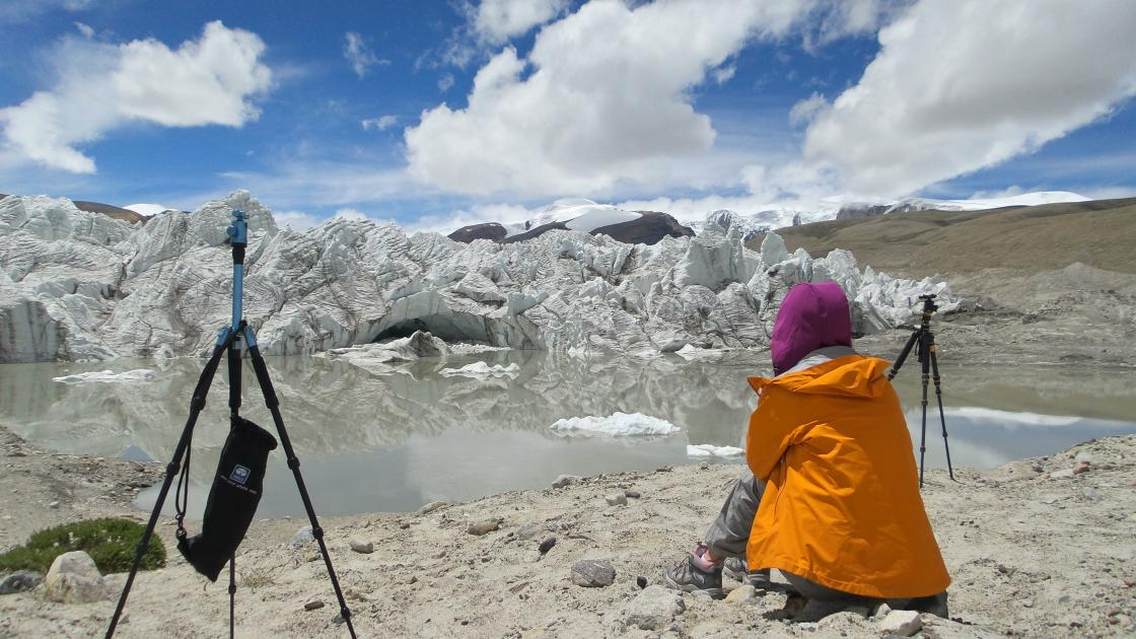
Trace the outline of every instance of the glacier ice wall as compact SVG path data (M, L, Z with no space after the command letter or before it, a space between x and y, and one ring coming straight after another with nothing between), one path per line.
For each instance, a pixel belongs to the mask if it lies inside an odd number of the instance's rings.
M853 304L857 330L865 333L910 322L916 296L925 292L945 293L944 309L957 305L943 282L899 280L858 266L850 253L838 250L816 260L803 251L790 254L778 235L768 235L759 252L745 249L740 231L709 228L696 238L666 238L654 246L632 245L573 231L554 231L525 242L501 245L483 239L464 245L432 232L407 235L399 225L336 218L303 233L277 227L269 210L244 190L190 212L166 211L140 226L78 210L70 200L12 195L0 201L0 361L79 360L142 356L162 357L205 354L230 313L231 259L224 237L231 209L242 208L250 217L244 314L257 331L262 350L270 354L314 353L427 330L448 341L469 340L509 347L579 353L594 351L674 351L688 344L703 347L760 347L766 345L778 303L790 285L802 281L831 279L841 283Z

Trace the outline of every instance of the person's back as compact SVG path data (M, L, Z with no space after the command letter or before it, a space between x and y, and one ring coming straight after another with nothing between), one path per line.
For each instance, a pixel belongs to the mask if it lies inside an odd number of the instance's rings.
M775 588L769 570L776 567L808 602L798 617L810 621L846 606L859 606L886 599L893 608L915 609L946 616L949 579L918 492L914 455L899 400L885 376L886 362L856 354L852 348L850 306L840 286L833 282L797 284L784 296L769 345L775 377L748 379L760 398L747 427L747 471L734 485L719 514L688 558L666 571L666 581L672 588L722 595L722 574L741 575L759 588Z
M768 482L748 541L747 558L750 570L776 568L843 592L877 598L908 598L934 595L944 590L950 582L919 495L911 443L900 403L885 375L886 361L852 354L770 379L750 378L750 383L761 396L747 435L747 462L757 478Z

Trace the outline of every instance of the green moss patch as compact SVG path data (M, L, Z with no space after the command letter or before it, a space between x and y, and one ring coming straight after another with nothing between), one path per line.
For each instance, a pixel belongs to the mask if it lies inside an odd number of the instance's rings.
M100 518L61 525L36 532L31 536L26 544L0 555L0 572L20 570L33 570L46 573L57 556L70 551L81 550L89 553L102 574L128 571L132 564L136 548L145 530L145 526L130 520L119 518ZM164 566L166 561L166 551L159 537L155 534L151 538L143 557L141 569L150 570Z

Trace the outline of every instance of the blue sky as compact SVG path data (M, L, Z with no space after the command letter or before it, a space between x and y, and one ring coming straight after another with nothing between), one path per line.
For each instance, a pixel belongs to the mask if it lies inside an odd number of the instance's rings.
M1016 3L864 0L723 0L714 11L687 1L631 3L548 0L328 3L302 1L146 2L139 0L11 0L0 12L0 192L41 193L116 203L153 202L190 209L236 188L248 188L269 206L304 225L344 210L431 228L519 215L563 196L677 209L689 218L725 205L745 210L780 205L807 207L813 202L917 195L957 198L1023 190L1070 190L1101 197L1134 194L1136 55L1129 34L1136 26L1131 3L1100 0L1062 30L1061 3L1013 26L1028 48L998 29L998 14Z

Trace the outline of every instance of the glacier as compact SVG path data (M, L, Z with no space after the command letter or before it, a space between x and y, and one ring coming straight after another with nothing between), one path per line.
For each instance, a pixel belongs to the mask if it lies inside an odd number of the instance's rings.
M409 337L422 330L444 341L581 354L598 351L635 353L766 347L779 300L795 282L831 280L841 283L852 304L856 331L863 334L911 323L918 294L939 293L945 312L959 305L944 281L898 279L859 265L850 253L838 249L817 259L800 250L790 254L777 234L767 234L759 252L745 248L743 228L708 226L698 237L666 237L654 245L627 244L577 230L555 230L523 242L500 244L485 239L461 244L436 233L408 233L396 224L337 218L302 233L276 225L270 210L245 190L208 202L192 213L168 210L136 225L79 209L67 198L13 195L0 200L0 361L76 361L136 357L200 356L207 354L230 314L231 254L225 241L230 212L238 207L248 214L250 239L246 257L245 316L257 332L262 351L271 355L310 354ZM399 358L388 347L355 355L376 364ZM405 345L414 352L429 344Z

